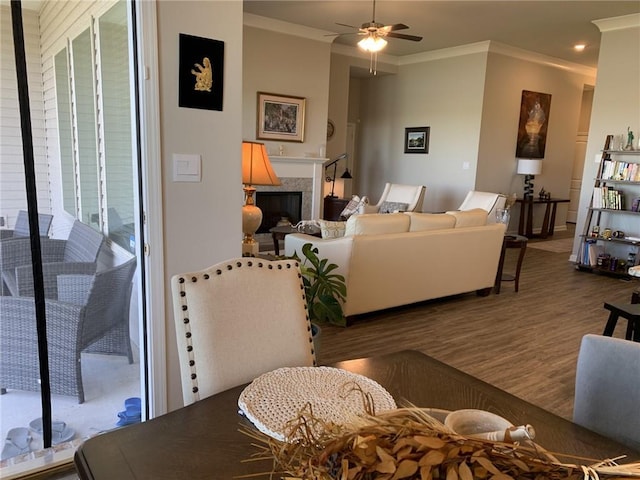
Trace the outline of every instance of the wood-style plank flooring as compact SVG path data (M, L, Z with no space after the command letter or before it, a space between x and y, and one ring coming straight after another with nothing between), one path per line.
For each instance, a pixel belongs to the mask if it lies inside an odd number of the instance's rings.
M576 360L582 336L588 333L602 334L609 312L602 307L605 301L630 302L632 292L640 287L640 282L576 271L574 265L568 261L570 253L556 253L528 248L524 260L518 293L514 292L513 282L503 282L500 294L481 297L471 293L360 316L347 328L323 325L317 355L319 364L327 364L341 360L381 354L403 349L416 349L568 419L572 416ZM509 272L516 251L509 250L504 272ZM626 321L619 321L614 336L623 338ZM557 232L553 240L572 234L572 229L566 232Z

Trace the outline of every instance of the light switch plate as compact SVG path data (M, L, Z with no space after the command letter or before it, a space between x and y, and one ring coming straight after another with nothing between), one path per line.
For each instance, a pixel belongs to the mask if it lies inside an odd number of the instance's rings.
M196 154L173 154L173 182L201 182L201 156Z

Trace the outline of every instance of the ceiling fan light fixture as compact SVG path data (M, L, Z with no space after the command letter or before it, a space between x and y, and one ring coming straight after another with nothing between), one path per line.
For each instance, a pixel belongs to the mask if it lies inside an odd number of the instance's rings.
M358 42L358 46L363 50L369 52L378 52L385 48L388 42L383 38L379 36L375 35L368 35Z

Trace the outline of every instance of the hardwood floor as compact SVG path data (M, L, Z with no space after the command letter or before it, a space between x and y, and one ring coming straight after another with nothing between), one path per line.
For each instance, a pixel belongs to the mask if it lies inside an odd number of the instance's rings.
M640 287L639 282L576 271L573 264L568 261L570 253L556 253L528 248L523 262L519 293L514 292L513 282L503 282L500 294L481 297L471 293L360 316L347 329L323 324L317 361L322 364L408 349L418 350L482 379L530 402L569 419L572 415L576 360L582 336L588 333L601 334L609 314L602 306L605 301L629 302L633 291ZM619 322L614 336L623 338L626 322ZM509 272L515 256L508 251L504 272ZM562 238L562 232L558 232L552 239Z

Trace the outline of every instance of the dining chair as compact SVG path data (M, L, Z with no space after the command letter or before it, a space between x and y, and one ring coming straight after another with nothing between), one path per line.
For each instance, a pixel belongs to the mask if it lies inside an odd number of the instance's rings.
M640 449L640 417L638 409L640 405L640 343L606 336L588 334L583 337L578 356L576 375L573 421L587 428L635 449Z
M174 315L181 374L184 406L206 397L250 381L262 374L280 367L315 366L315 355L299 263L293 260L268 261L253 257L243 257L219 263L200 271L174 275L171 280Z

